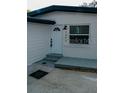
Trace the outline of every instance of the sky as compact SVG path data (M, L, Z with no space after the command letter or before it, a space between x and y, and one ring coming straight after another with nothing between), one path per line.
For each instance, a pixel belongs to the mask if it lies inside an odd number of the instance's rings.
M27 0L27 9L30 10L34 10L45 7L52 5L63 5L74 6L78 6L82 4L83 2L87 2L88 3L92 1L93 0Z

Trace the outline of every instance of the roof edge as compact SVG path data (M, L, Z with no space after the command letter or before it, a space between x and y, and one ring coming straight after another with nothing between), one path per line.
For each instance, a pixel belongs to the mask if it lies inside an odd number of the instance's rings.
M40 23L45 24L49 24L53 25L57 22L54 21L42 19L31 17L28 16L27 18L27 22Z
M54 5L50 6L36 10L33 11L28 13L27 15L29 16L33 16L31 17L44 14L51 12L56 11L71 12L75 12L84 13L88 13L97 14L97 8L91 7L85 7L73 6L69 6L57 5Z

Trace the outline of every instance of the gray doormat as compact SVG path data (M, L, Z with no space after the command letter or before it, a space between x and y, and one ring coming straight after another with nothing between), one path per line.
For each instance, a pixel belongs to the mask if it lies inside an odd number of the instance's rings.
M34 72L29 75L33 77L35 77L33 78L39 79L43 77L49 73L41 70L38 70Z

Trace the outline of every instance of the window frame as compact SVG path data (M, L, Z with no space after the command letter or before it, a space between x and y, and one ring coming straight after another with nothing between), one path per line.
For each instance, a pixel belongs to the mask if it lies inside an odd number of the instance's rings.
M86 46L90 45L90 33L91 24L87 23L86 24L82 24L70 25L69 28L69 45L78 46ZM70 34L70 27L73 26L89 26L89 33L88 31L89 34ZM70 37L71 35L75 35L78 36L83 35L81 36L85 35L89 37L88 42L88 44L80 44L82 43L77 44L73 43L70 43Z

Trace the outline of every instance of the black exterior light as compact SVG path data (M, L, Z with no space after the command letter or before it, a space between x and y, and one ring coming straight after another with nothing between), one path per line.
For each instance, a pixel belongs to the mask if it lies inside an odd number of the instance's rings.
M67 30L67 25L65 25L63 29L63 30Z

